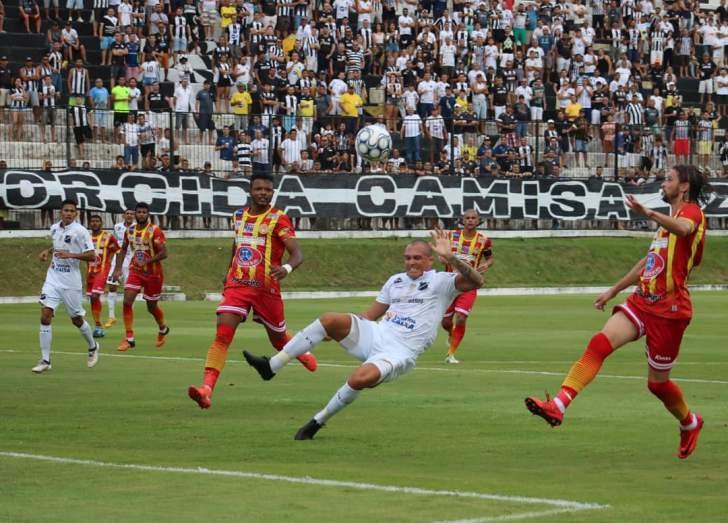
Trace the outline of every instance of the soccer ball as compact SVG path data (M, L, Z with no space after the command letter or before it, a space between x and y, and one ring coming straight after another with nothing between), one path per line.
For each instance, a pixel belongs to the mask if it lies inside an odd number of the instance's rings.
M357 153L360 157L369 162L375 163L385 161L388 159L392 149L392 139L390 134L383 125L374 124L376 125L368 125L359 130L356 136L355 143Z

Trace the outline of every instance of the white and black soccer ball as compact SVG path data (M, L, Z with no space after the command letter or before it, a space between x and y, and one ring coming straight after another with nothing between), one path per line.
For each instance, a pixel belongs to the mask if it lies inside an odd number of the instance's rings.
M355 145L357 154L365 160L372 163L376 163L385 161L389 158L392 148L392 139L390 134L383 125L375 124L368 125L359 130L355 139Z

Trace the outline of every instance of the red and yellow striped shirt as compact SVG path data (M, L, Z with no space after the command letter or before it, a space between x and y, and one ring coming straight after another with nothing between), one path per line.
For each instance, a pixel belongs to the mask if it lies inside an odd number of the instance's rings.
M689 274L693 267L701 263L705 240L706 219L700 207L694 203L685 203L673 217L677 219L686 219L694 223L694 230L689 236L679 237L660 227L657 231L647 256L647 262L641 274L632 302L635 306L644 311L661 317L674 318L690 318L692 314L692 306L687 284Z
M156 255L160 247L164 245L166 241L164 234L161 228L149 222L144 226L140 227L138 223L131 224L125 233L124 246L132 251L132 260L130 264L129 270L145 275L150 275L163 276L163 273L161 261L149 262L152 257Z
M100 272L109 272L114 254L121 249L114 235L106 231L102 231L96 235L92 235L92 241L94 245L96 257L94 261L88 263L88 274L96 274Z
M481 261L484 256L488 257L492 248L492 241L486 236L479 231L475 231L475 235L470 239L466 238L463 230L455 230L448 233L451 244L451 250L456 257L476 268L480 265ZM453 268L449 264L446 268L447 272L452 272Z
M275 266L281 266L285 248L285 240L295 237L295 232L289 217L282 211L271 207L268 211L257 215L251 214L249 209L240 209L233 214L233 226L235 233L235 251L226 280L225 287L237 287L244 286L265 289L272 293L280 293L279 281L271 277L271 269Z

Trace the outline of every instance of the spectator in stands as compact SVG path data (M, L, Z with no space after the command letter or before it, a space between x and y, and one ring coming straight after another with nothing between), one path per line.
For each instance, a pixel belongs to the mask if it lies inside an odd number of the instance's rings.
M215 146L215 150L219 151L219 157L227 166L229 161L231 166L234 159L235 147L235 137L230 132L230 127L226 125L223 128L223 132L217 139Z
M138 167L139 159L139 126L136 121L136 115L130 112L127 115L127 121L121 127L121 134L123 139L124 149L124 163L129 166L129 169L134 170Z
M35 33L41 33L41 15L39 6L35 0L20 0L19 5L19 15L22 20L27 33L31 33L31 23L35 29Z
M81 94L75 97L75 103L68 108L70 115L70 120L72 124L74 137L77 145L80 157L84 157L84 149L83 144L88 140L92 139L93 136L88 117L87 109L84 102L84 98Z
M177 140L181 140L184 136L184 143L188 143L188 119L189 113L193 111L192 102L192 90L189 84L188 78L182 78L181 82L176 86L173 97L166 97L171 109L176 112L175 125L177 132Z
M213 143L213 135L215 131L215 126L213 120L213 115L215 111L215 99L213 94L210 89L211 85L209 80L203 81L203 88L196 94L195 109L195 116L198 128L201 134L201 139L204 139L206 132L208 136L207 140L211 146Z
M118 84L111 89L111 103L114 113L114 122L115 136L118 142L120 126L127 122L127 117L130 111L130 97L131 95L129 86L127 86L126 79L123 75L118 78Z
M112 94L117 79L121 80L121 76L126 78L126 59L129 52L127 45L123 40L123 35L118 31L114 36L112 42L109 47L109 51L111 56L110 61L110 79L112 90Z
M28 109L29 95L20 77L16 77L12 88L9 95L9 105L11 113L11 128L10 137L11 141L23 141L24 137L24 133L25 115Z
M47 128L50 128L51 143L56 143L55 109L56 103L60 97L60 93L57 93L50 75L43 76L41 89L39 92L39 97L42 113L42 122L43 126L41 131L42 141L46 144Z
M0 120L4 122L5 120L5 109L9 104L9 94L13 86L13 71L9 66L7 56L0 56Z
M266 173L270 172L269 153L269 140L264 137L261 130L257 129L255 132L254 139L251 143L252 159L252 166L253 174L260 173Z
M96 34L100 40L101 58L101 66L107 65L111 65L111 47L114 42L114 35L119 31L118 21L113 8L109 7L106 11L106 13L100 21ZM82 2L82 0L68 0L71 1L78 1Z
M296 170L300 167L302 146L297 137L297 130L294 128L286 134L286 138L281 143L279 147L279 152L282 164L286 171Z
M84 63L87 61L86 50L79 37L77 30L73 28L71 22L67 21L65 26L61 33L62 44L66 55L69 62L74 60L74 53L77 53L81 58Z

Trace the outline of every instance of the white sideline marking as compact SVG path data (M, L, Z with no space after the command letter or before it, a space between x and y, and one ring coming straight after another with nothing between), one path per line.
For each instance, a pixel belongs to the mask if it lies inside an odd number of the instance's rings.
M514 374L556 376L563 376L565 371L558 372L515 369L473 369L458 367L459 368L416 367L419 371L476 373L501 374ZM100 355L104 358L111 357L179 361L203 362L205 358L162 356L103 353ZM728 381L694 378L687 378L671 377L673 381L688 383L728 385ZM634 376L599 374L600 378L624 380L645 380L646 376ZM356 368L358 365L331 363L319 363L318 367L341 368ZM58 351L53 351L53 354L72 355L79 355L86 356L86 352ZM0 349L0 353L22 353L27 352L11 349ZM247 363L243 360L227 359L226 363ZM483 363L520 363L518 362L490 362L486 361ZM549 364L555 362L532 362L537 363ZM706 363L694 362L694 364L706 365ZM716 362L722 364L727 362Z
M441 521L435 523L486 523L508 521L512 521L545 517L559 514L575 512L584 509L578 509L564 508L545 511L520 513L498 516L478 518L469 519L453 520Z
M459 522L472 522L505 521L545 516L557 513L610 508L609 505L553 499L451 490L438 490L416 487L377 484L349 481L332 480L319 478L289 476L242 471L211 469L200 467L170 467L150 465L117 463L4 451L0 451L0 457L31 460L106 468L152 472L208 475L312 485L328 487L346 488L367 491L374 491L415 495L464 498L527 504L535 504L559 507L555 510L515 514L485 518L463 520Z

